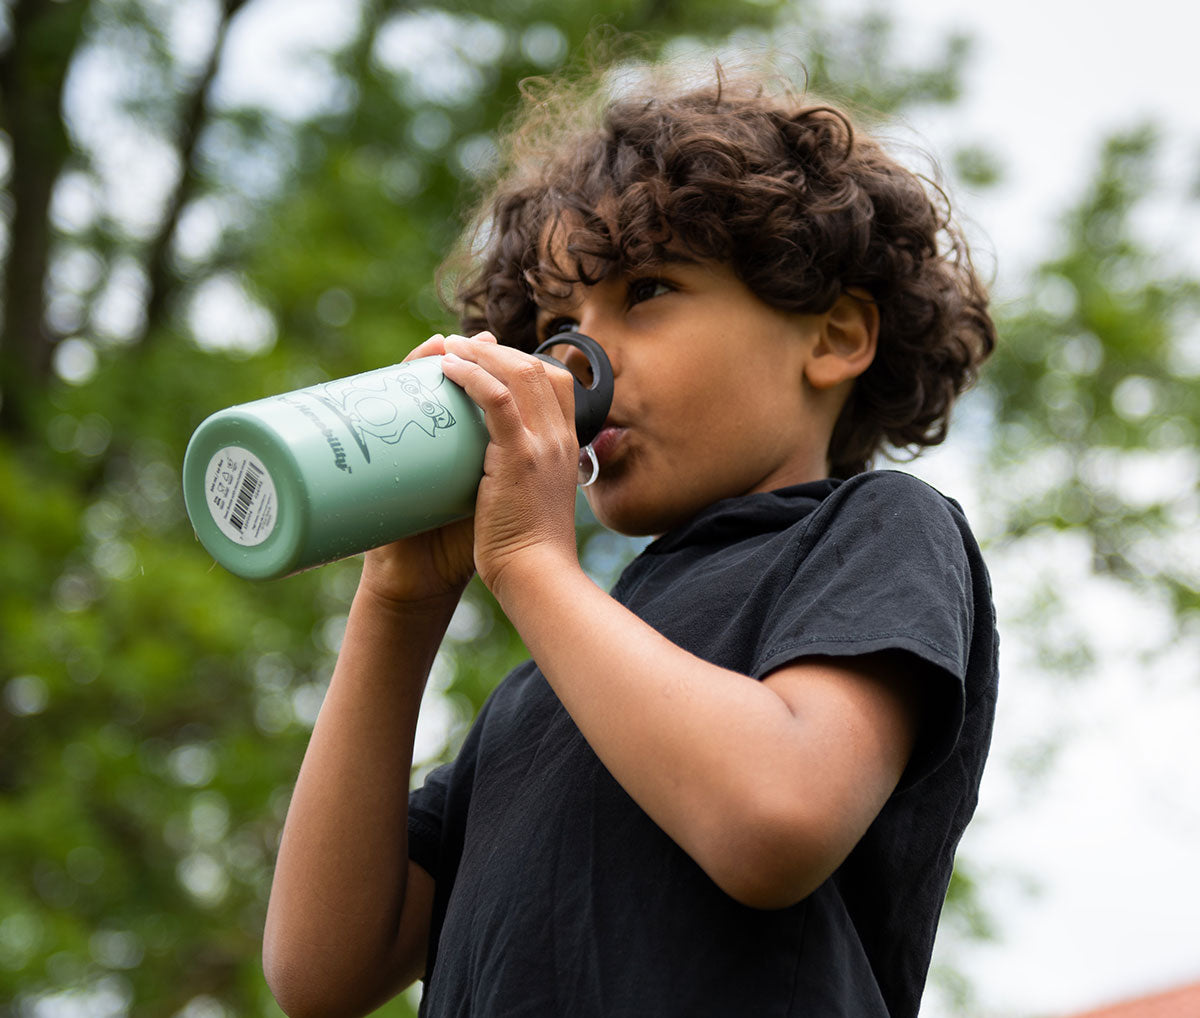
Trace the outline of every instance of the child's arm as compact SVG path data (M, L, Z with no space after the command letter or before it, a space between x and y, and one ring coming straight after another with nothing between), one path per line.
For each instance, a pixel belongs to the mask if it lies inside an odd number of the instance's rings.
M423 971L434 889L432 877L407 859L407 831L409 778L417 716L428 673L450 618L472 573L472 521L465 520L367 554L337 663L292 796L275 869L264 935L264 970L273 993L289 1016L364 1014L419 977ZM412 357L441 352L440 341L417 348Z
M366 584L368 568L351 609L342 650L296 783L279 849L264 935L263 960L267 981L284 1011L291 1016L365 1014L422 974L432 899L433 879L407 860L407 798L416 720L428 670L457 597L416 610L386 600Z
M816 888L848 855L896 786L914 744L920 710L916 680L899 672L900 656L797 662L759 681L705 662L667 640L594 585L581 570L575 550L573 523L573 448L555 416L564 394L552 390L559 383L511 350L455 342L447 348L469 360L449 361L445 369L486 411L492 442L477 504L476 565L592 748L626 791L727 893L750 906L779 907L796 902Z
M547 555L514 561L498 596L554 690L601 760L626 791L728 894L747 905L769 908L791 905L809 894L841 864L895 789L912 749L920 710L915 684L897 669L898 658L810 659L781 668L761 682L706 662L671 643L599 589L567 560Z

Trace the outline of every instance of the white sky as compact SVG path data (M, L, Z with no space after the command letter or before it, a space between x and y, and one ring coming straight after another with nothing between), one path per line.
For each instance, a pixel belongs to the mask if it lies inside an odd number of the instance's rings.
M963 855L988 875L986 898L1000 926L1000 941L985 945L938 945L972 980L986 1016L1060 1015L1200 979L1200 691L1200 666L1180 654L1146 665L1137 651L1164 645L1161 615L1122 592L1086 580L1086 568L1064 547L1052 559L1066 589L1077 591L1077 623L1100 633L1106 654L1095 676L1068 683L1041 679L1011 642L1003 643L1002 694L992 769L985 781L978 821L964 840ZM1164 127L1163 185L1143 224L1165 258L1200 266L1196 210L1186 208L1182 195L1200 181L1200 92L1196 84L1196 41L1200 36L1200 8L1173 0L1083 2L1079 0L1024 0L970 4L957 0L898 0L882 6L895 14L918 53L932 30L963 27L978 39L963 102L944 118L912 118L912 126L944 154L963 136L995 146L1006 162L1009 180L997 196L959 196L996 251L1002 295L1017 294L1024 269L1050 249L1054 221L1092 170L1102 136L1151 118ZM1058 732L1063 736L1061 751L1041 776L1023 781L1012 763ZM1023 562L992 562L1000 607L1037 569L1030 556ZM970 504L951 465L935 460L921 471ZM940 1018L954 1012L931 997L923 1015Z
M1047 250L1056 217L1094 166L1101 139L1109 132L1131 128L1149 119L1164 127L1164 171L1175 180L1164 192L1151 225L1163 240L1186 244L1192 258L1200 251L1193 232L1185 232L1177 219L1184 188L1200 183L1200 117L1195 69L1200 9L1174 0L1092 0L1008 0L1004 4L964 3L960 0L848 0L831 8L881 7L895 14L904 46L919 54L949 28L965 28L978 42L965 74L966 98L944 114L912 121L946 155L956 139L990 142L1008 169L1008 181L999 195L965 201L1000 251L1005 276Z

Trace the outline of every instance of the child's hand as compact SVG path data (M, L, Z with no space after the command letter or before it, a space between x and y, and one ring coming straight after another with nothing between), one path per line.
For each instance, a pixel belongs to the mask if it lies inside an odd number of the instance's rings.
M433 602L445 597L458 598L474 572L473 547L473 518L466 518L433 530L411 536L367 552L360 585L387 602L410 605ZM438 334L416 347L404 360L440 355L445 352L445 337ZM482 334L478 342L496 342L489 334Z
M576 562L574 511L579 448L575 433L573 379L568 370L558 370L529 354L497 345L489 334L469 339L453 336L445 341L444 375L461 386L483 410L490 438L476 505L474 544L475 565L484 582L503 603L500 587L516 565L536 562L539 569L551 561Z

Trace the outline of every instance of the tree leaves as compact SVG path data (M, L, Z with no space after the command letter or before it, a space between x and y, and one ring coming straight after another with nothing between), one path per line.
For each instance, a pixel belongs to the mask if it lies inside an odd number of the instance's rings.
M358 568L353 560L265 586L246 584L212 565L191 535L177 484L184 446L196 423L220 407L396 361L431 332L452 328L435 290L434 271L455 237L521 80L612 42L592 9L537 0L418 7L375 0L338 5L297 39L287 62L254 80L244 55L267 53L262 33L300 32L304 3L9 0L0 39L0 113L8 157L0 202L7 234L0 370L0 995L0 1015L25 1013L42 998L130 1015L274 1014L256 960L270 867L291 784L331 668ZM1062 227L1061 242L1033 277L1030 298L1004 310L1001 343L978 396L987 432L988 503L1002 544L1035 547L1045 534L1084 535L1097 570L1160 596L1194 640L1198 565L1187 540L1196 524L1200 283L1139 233L1139 216L1158 186L1157 134L1144 127L1114 137ZM955 100L968 44L948 38L927 67L905 61L890 21L873 15L833 24L812 6L767 2L622 0L603 15L651 52L729 38L763 49L807 29L792 65L815 89L881 112ZM485 590L471 585L436 665L418 772L449 754L490 688L525 650ZM609 580L634 548L582 520L583 561L600 581ZM1001 170L990 153L966 143L956 162L961 179L985 187ZM984 932L967 876L959 874L949 907L970 931ZM1088 668L1086 642L1046 640L1066 674ZM1054 614L1053 592L1029 606L1034 636ZM403 997L387 1013L412 1012Z
M1200 474L1195 421L1200 420L1200 399L1195 384L1198 365L1185 363L1200 321L1200 284L1166 253L1153 250L1137 235L1136 216L1156 188L1157 132L1145 126L1108 140L1093 180L1063 221L1063 250L1041 265L1035 274L1033 299L1003 323L1004 341L986 377L998 427L991 466L997 492L1014 485L1026 497L1005 499L1004 533L1012 540L1046 527L1086 534L1096 569L1169 597L1182 623L1195 608L1195 589L1200 581L1200 562L1183 548L1181 522L1194 517L1196 485ZM1033 489L1025 477L1033 472L1040 480Z

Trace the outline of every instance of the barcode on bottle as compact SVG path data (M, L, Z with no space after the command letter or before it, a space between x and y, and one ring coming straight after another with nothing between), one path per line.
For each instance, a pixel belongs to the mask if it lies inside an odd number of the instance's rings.
M212 454L205 476L206 495L211 519L223 536L243 548L252 548L265 542L275 531L278 520L277 493L272 475L264 463L248 450L239 446L227 446Z
M253 463L247 462L246 469L241 482L229 520L230 524L239 532L243 531L254 497L257 492L263 472Z

